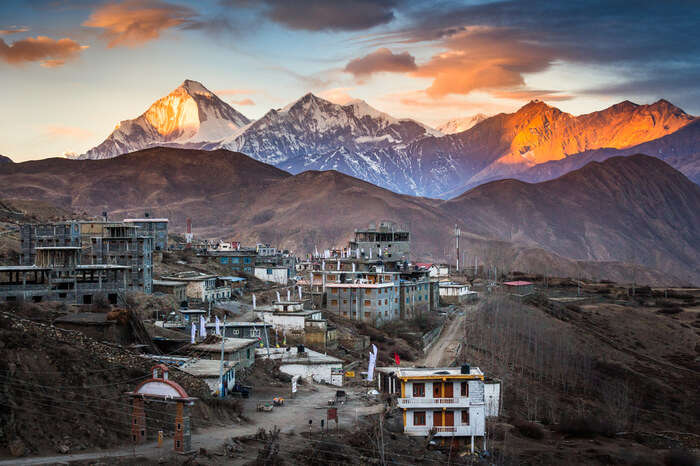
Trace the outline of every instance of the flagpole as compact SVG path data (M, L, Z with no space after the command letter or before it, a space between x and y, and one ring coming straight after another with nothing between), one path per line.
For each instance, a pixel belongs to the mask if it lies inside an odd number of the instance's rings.
M220 372L219 377L219 381L220 397L222 398L224 397L223 378L224 355L225 337L226 313L224 316L224 333L222 337L221 351Z

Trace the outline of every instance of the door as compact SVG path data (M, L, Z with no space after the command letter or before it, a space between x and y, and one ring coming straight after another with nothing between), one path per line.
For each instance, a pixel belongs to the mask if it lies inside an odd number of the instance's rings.
M453 396L453 383L449 382L445 383L444 384L444 398L452 398Z
M433 426L438 427L442 426L443 424L442 419L442 411L434 411L433 414Z
M442 394L441 389L442 391L442 383L438 382L434 382L433 385L433 398L442 398Z
M454 411L445 411L445 421L444 425L448 427L450 427L454 426Z

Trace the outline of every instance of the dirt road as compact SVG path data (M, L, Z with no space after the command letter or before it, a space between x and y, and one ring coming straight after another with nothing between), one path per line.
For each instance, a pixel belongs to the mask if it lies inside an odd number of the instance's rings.
M269 399L261 400L252 399L246 400L244 413L252 420L250 424L211 427L199 430L192 434L192 449L197 451L201 448L211 451L219 451L223 443L233 437L242 437L255 434L259 428L270 429L274 426L278 426L284 434L305 432L309 431L309 420L313 421L312 428L314 432L320 430L320 420L326 418L327 400L334 398L336 387L321 385L314 385L311 387L307 386L296 398L286 400L285 405L270 412L256 412L255 407L257 401L270 401ZM171 438L166 438L162 448L158 448L156 441L136 446L129 445L114 449L84 453L39 457L17 458L0 461L0 466L52 464L56 463L65 464L76 461L85 461L134 456L154 459L174 457ZM338 409L340 428L353 426L359 417L383 411L383 404L369 406L359 398L359 392L352 392L347 389L350 401Z
M416 365L420 365L428 367L439 367L451 364L456 357L459 350L459 346L463 339L464 335L464 323L466 316L466 312L469 312L470 306L466 311L457 315L447 324L437 342L432 345L425 357L421 360L417 361Z

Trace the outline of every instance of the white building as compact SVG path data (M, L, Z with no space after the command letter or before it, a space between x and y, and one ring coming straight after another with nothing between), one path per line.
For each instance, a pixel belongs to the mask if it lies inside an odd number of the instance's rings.
M283 285L287 285L289 277L289 268L282 266L255 266L254 270L254 274L256 278L265 281L277 283Z
M469 285L449 282L439 282L439 289L440 303L444 305L447 304L458 304L471 301L476 300L478 293L469 289Z
M427 436L434 428L436 437L460 437L468 441L473 452L475 437L485 438L485 427L486 407L484 395L484 374L477 368L471 368L466 365L462 367L438 368L397 368L394 374L395 379L400 383L401 396L397 401L398 407L403 409L404 432L408 435L417 436Z
M337 386L343 386L343 361L337 358L319 353L300 345L295 347L283 348L269 348L270 354L269 358L279 361L280 365L280 371L291 376L298 375L304 379L313 381L319 383L326 383ZM256 356L259 358L268 358L268 348L256 348Z
M218 360L202 359L192 359L177 367L178 369L202 380L209 386L213 395L219 395L222 388L219 384L221 367L222 363ZM235 376L237 361L223 361L223 386L224 396L233 389L235 382Z
M431 278L437 278L441 279L445 278L449 276L449 267L445 265L436 264L430 263L416 263L415 265L422 268L427 269Z
M218 279L217 275L207 274L193 271L178 273L172 276L164 277L164 280L172 280L181 282L185 282L187 286L186 290L187 298L203 302L214 302L224 300L230 300L232 291L230 286Z

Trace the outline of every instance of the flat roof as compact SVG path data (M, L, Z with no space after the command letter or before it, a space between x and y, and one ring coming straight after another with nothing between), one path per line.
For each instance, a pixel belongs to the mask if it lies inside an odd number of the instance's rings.
M33 248L36 250L82 250L82 246L40 246Z
M330 364L343 363L343 360L332 356L327 355L305 348L304 356L299 356L297 349L297 347L293 346L288 348L269 348L270 354L270 359L276 360L281 362L281 364L289 363L298 364ZM267 358L268 350L267 348L256 348L256 355Z
M335 283L326 283L325 287L336 288L385 288L397 286L395 282L390 282L388 283L381 283L375 284L367 283L357 284Z
M183 364L177 367L180 370L196 377L206 378L213 377L219 377L220 374L221 360L197 359L194 360L189 360ZM224 361L224 374L238 365L238 361Z
M7 271L31 271L48 270L52 269L49 267L41 267L34 265L19 265L15 266L0 266L0 272Z
M179 281L165 280L153 280L153 285L170 286L186 286L186 282Z
M234 338L230 338L226 337L224 345L224 352L228 352L235 351L249 347L258 343L258 340L254 339ZM210 352L221 352L221 342L216 343L208 344L197 344L192 347L195 350Z
M502 283L505 285L512 286L519 286L534 285L534 283L526 281L511 281L510 282L506 282Z
M148 217L150 218L134 218L124 219L123 222L129 222L127 223L138 222L168 222L170 221L166 218L152 218Z
M92 270L113 269L131 269L131 266L111 264L87 264L85 265L77 265L75 269L82 270Z
M469 374L462 374L461 367L447 367L425 368L403 367L398 367L396 373L398 378L439 378L443 377L458 378L479 378L483 379L483 372L477 367L470 367L470 371Z
M468 287L471 285L467 284L463 284L450 282L439 282L439 287L445 287L443 288L452 287Z
M246 279L242 277L229 276L225 276L223 277L219 277L219 279L227 281L232 281L236 282L241 281L246 281Z
M217 278L218 276L214 274L206 274L199 272L182 272L177 274L168 276L162 277L163 280L182 281L199 281L213 278Z

